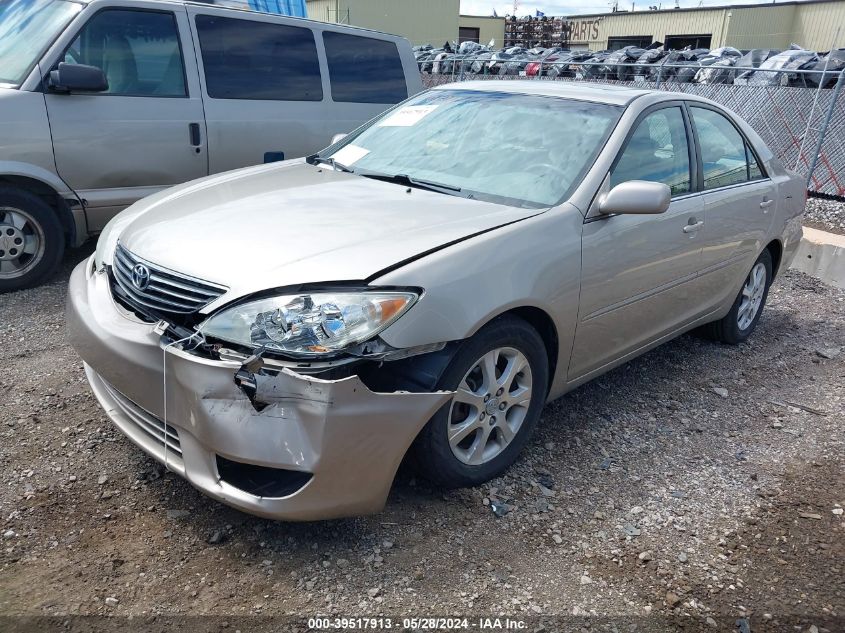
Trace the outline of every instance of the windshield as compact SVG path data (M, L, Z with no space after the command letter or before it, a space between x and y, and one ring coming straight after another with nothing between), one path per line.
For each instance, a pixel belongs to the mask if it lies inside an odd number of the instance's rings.
M65 27L82 8L81 4L59 0L4 0L0 5L0 84L17 86L21 84L43 53Z
M416 96L376 120L332 149L331 158L361 175L402 176L409 184L440 184L442 193L524 207L550 207L566 199L592 163L622 111L619 107L552 97L455 89L430 91Z

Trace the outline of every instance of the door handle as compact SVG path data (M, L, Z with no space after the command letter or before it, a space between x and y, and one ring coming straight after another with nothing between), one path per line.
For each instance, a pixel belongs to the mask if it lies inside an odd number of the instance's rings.
M764 200L760 202L760 208L766 209L772 205L773 201L764 199Z
M189 123L189 130L190 142L192 146L197 147L201 146L201 138L200 127L198 123Z
M683 228L683 232L687 234L692 233L700 229L704 225L704 221L699 221L687 225Z

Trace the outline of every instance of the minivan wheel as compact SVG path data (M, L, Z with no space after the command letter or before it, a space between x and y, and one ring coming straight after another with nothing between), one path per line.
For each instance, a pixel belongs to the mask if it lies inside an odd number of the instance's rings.
M548 360L543 340L528 323L516 317L506 316L492 322L462 344L438 382L438 389L457 392L450 402L438 411L419 435L412 449L417 468L424 477L439 485L450 488L477 485L498 476L513 463L529 439L538 421L546 398L548 382Z
M772 272L773 266L770 252L766 249L760 255L753 265L740 290L729 312L723 319L704 326L703 333L710 338L729 344L737 344L746 340L754 330L763 311L772 279Z
M55 211L39 197L16 188L0 187L0 292L7 292L36 286L58 266L64 252L65 241L61 225Z

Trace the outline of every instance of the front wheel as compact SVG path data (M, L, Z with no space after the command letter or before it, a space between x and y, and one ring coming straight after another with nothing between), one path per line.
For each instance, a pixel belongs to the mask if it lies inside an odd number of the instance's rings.
M499 475L513 463L529 439L538 421L546 397L548 381L548 358L542 338L529 324L521 319L507 316L493 321L462 344L438 383L438 389L455 391L454 398L432 418L416 440L412 451L421 474L438 485L451 488L477 485Z
M753 265L728 314L721 320L704 326L703 332L710 338L729 344L737 344L746 340L754 330L763 311L773 276L773 264L769 250L764 250Z
M37 285L56 269L64 253L65 241L61 225L55 211L39 197L25 191L8 187L0 187L0 293L29 288Z

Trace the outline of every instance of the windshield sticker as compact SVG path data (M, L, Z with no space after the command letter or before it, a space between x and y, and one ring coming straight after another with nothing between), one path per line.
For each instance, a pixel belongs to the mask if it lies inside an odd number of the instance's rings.
M365 156L370 153L370 150L351 144L340 149L331 156L334 160L343 165L347 166L351 166Z
M410 127L415 125L439 106L435 105L422 105L420 106L408 106L401 108L378 123L378 127Z

